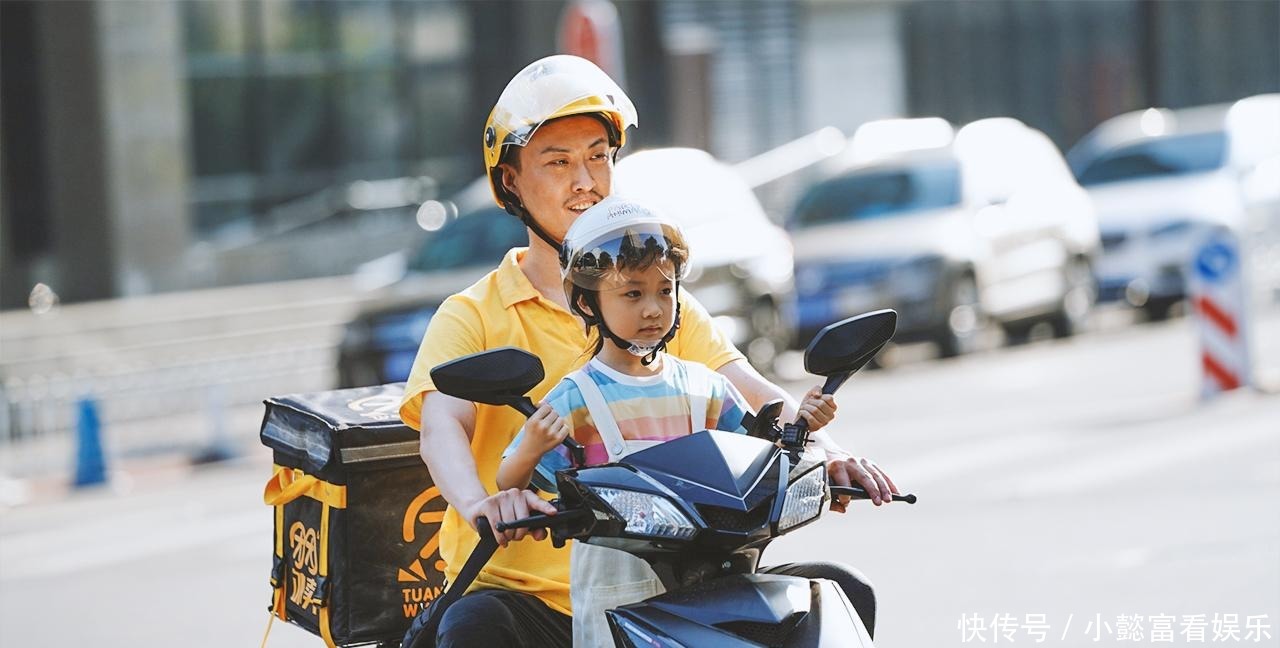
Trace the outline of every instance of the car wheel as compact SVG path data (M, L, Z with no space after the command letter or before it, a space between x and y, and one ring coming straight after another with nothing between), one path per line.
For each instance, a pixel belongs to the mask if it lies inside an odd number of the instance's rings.
M981 307L977 285L973 276L966 274L954 279L949 290L949 301L950 307L936 342L941 357L953 357L969 353L977 350L989 325L988 319Z
M1091 266L1086 259L1077 258L1070 261L1064 269L1066 289L1059 309L1050 319L1054 338L1067 338L1083 330L1090 311L1096 300L1097 292Z
M1180 301L1176 298L1162 297L1164 298L1151 298L1141 307L1147 319L1154 322L1167 320L1172 314L1173 307Z

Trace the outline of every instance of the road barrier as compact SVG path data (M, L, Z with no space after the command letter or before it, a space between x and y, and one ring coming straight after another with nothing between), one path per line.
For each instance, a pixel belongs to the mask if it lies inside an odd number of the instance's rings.
M1189 295L1191 310L1196 316L1202 372L1201 395L1206 398L1251 384L1248 304L1244 264L1238 238L1224 227L1208 233L1191 261Z
M107 467L102 442L101 423L98 413L96 401L91 397L81 397L77 404L78 415L74 486L78 488L103 484L107 481Z

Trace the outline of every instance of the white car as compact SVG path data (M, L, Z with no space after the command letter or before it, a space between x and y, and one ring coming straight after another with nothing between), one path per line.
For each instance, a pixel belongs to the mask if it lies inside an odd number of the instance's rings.
M1103 253L1097 268L1102 300L1124 299L1157 320L1168 316L1170 307L1186 295L1185 273L1196 249L1211 228L1228 228L1255 245L1274 244L1280 229L1280 94L1255 96L1232 103L1172 110L1153 108L1120 115L1102 123L1070 150L1068 158L1078 178L1094 199L1102 232Z
M865 124L852 136L845 162L849 167L807 190L788 221L797 258L796 281L798 327L803 339L828 322L874 308L892 307L899 312L897 340L933 340L944 357L972 351L989 321L1001 324L1015 338L1023 337L1033 323L1049 320L1059 337L1076 332L1093 302L1092 264L1100 244L1093 206L1069 172L1056 146L1042 133L1010 118L982 119L957 130L940 118L884 120Z
M702 150L671 148L636 152L619 161L614 174L614 191L654 204L682 224L691 247L690 277L684 283L711 315L716 323L759 369L768 371L774 358L792 339L791 320L783 309L791 301L793 257L785 231L770 222L748 183L732 169ZM487 180L479 177L448 204L439 203L440 225L415 251L405 253L391 273L399 278L378 291L347 325L339 350L339 378L342 386L351 387L405 380L431 317L444 298L469 285L494 267L509 248L527 245L528 234L521 222L493 204Z

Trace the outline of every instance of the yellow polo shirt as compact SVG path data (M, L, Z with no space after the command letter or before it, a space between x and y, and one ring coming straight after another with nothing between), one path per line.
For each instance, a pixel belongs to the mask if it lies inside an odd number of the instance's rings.
M422 394L435 389L429 375L430 369L447 361L495 347L514 346L536 354L544 364L545 378L529 395L536 404L565 376L589 359L588 341L580 321L563 307L540 295L517 265L527 249L518 247L507 254L498 268L465 290L448 298L434 314L418 350L400 409L402 421L421 431ZM569 546L556 550L548 540L539 542L529 538L499 550L478 577L472 588L495 588L532 593L556 610L570 615L569 580ZM680 291L681 327L667 349L676 356L717 369L743 356L717 328L704 308L684 290ZM471 446L481 482L489 493L497 492L496 477L502 453L524 423L525 417L510 407L478 404ZM448 508L439 533L441 557L447 565L446 574L451 582L478 541L477 535L452 507Z

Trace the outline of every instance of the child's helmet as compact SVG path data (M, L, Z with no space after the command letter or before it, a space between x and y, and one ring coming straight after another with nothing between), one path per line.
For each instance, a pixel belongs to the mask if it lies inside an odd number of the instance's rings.
M570 227L561 248L560 263L565 293L572 311L583 317L588 324L596 326L619 347L650 360L674 335L679 325L678 300L676 319L670 330L657 345L623 339L612 333L599 315L598 292L625 284L627 270L643 270L654 266L675 283L678 298L679 283L689 272L689 249L680 227L644 204L611 195L585 211ZM584 312L578 305L579 297L587 302L591 312Z

